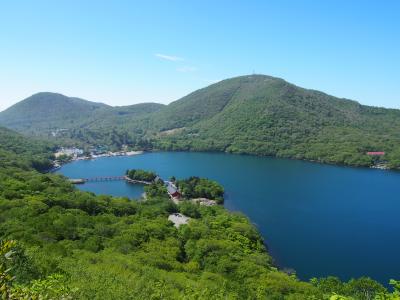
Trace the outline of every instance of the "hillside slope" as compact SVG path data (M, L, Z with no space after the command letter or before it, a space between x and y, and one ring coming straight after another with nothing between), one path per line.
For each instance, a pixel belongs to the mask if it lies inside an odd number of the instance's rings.
M386 158L394 167L400 164L400 111L364 106L354 101L334 97L317 91L300 88L281 79L260 75L252 75L225 80L200 91L201 97L188 96L168 106L168 110L162 110L153 116L154 128L171 132L173 128L182 128L173 134L163 135L158 133L160 149L183 149L201 151L208 150L267 155L313 160L324 162L367 166L373 164L373 158L366 155L366 151L384 151L388 153ZM217 103L222 103L219 110L212 107L208 115L193 122L193 113L198 105L203 105L212 99ZM165 122L166 116L177 116L175 122ZM189 113L185 115L181 108L184 104ZM215 97L215 91L228 91Z
M6 128L0 127L0 167L12 166L15 167L21 167L25 169L32 167L40 171L49 170L52 166L53 154L55 147L49 143L28 138L21 135ZM11 163L10 155L14 158L13 162Z
M137 119L162 109L166 105L155 103L143 103L129 106L113 107L100 103L92 102L78 98L69 97L59 94L58 93L39 93L25 99L0 113L0 125L10 128L26 135L37 136L44 138L49 138L59 143L76 144L77 142L82 145L95 144L104 144L117 147L124 143L129 143L130 140L127 133L133 127L129 125Z

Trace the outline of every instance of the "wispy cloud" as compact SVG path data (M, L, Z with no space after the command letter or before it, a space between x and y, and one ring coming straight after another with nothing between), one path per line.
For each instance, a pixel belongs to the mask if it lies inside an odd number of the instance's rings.
M156 55L155 53L155 56L161 59L167 60L170 61L184 61L184 59L180 57L167 55L163 54L161 54L157 53Z
M177 67L177 71L185 73L198 71L197 70L197 68L192 66L183 66L178 68Z

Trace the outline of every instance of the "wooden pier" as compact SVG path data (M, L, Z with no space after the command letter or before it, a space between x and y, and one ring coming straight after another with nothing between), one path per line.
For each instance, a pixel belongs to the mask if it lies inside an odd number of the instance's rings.
M74 184L83 184L87 182L98 182L115 181L119 181L126 180L126 177L124 176L102 176L98 177L86 178L73 179L69 179L70 182Z
M73 179L69 179L69 181L73 184L83 184L87 182L100 182L119 181L125 181L131 183L148 185L152 183L143 181L133 180L126 176L98 176L100 177L85 178Z
M95 177L83 179L86 181L84 182L95 182L112 181L121 181L126 180L126 177L124 176L106 176L102 177Z

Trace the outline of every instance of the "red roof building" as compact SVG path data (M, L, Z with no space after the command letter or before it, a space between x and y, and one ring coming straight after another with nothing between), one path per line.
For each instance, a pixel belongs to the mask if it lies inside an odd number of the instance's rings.
M367 155L374 156L384 156L385 154L385 152L367 152Z
M179 191L176 187L176 186L171 183L168 183L167 188L169 194L174 198L180 198L181 196L181 195Z

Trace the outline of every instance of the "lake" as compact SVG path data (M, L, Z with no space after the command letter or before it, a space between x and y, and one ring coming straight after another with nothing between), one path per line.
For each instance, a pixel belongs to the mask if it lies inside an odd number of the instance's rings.
M221 183L226 191L225 207L230 210L243 212L258 228L264 238L270 253L280 267L295 269L300 279L333 275L345 280L366 275L385 284L392 278L400 279L400 172L333 166L301 161L218 153L157 152L129 157L118 157L102 158L90 161L77 161L63 166L58 172L72 178L84 178L100 176L119 176L124 174L127 169L140 169L153 170L166 180L173 175L179 178L185 178L193 175L213 179ZM118 196L139 197L144 189L139 185L134 185L121 181L113 182L87 183L77 187L100 194L109 194Z

